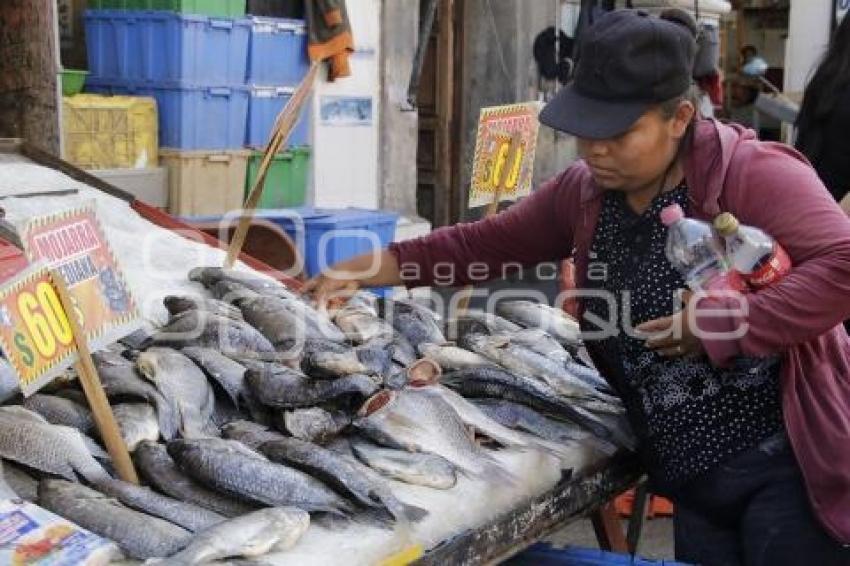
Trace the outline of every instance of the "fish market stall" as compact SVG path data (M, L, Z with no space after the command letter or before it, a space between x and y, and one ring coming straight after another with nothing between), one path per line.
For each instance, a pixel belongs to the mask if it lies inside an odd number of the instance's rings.
M361 292L330 314L318 311L294 291L295 281L280 282L261 273L263 266L245 255L232 271L221 269L225 254L213 241L59 161L9 143L0 154L0 194L5 236L14 241L14 227L27 218L79 207L92 201L143 318L144 330L94 355L98 371L145 488L113 479L74 376L24 400L8 390L0 410L0 451L6 480L14 492L115 543L132 559L171 557L190 563L253 556L262 564L337 564L374 564L413 547L423 549L422 563L483 563L505 557L570 520L581 517L634 483L641 472L627 449L633 446L621 405L594 370L576 361L577 331L570 319L545 307L514 302L493 315L469 313L448 324L423 305L408 298L379 299Z

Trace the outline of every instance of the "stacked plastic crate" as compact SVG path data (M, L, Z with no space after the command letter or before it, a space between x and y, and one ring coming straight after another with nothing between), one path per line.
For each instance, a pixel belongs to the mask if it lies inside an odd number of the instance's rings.
M169 171L169 208L172 213L183 215L223 214L241 207L251 151L245 147L251 141L249 121L259 121L254 129L261 128L263 116L255 118L249 113L254 90L248 49L267 66L292 70L295 63L287 61L283 53L254 47L255 22L245 14L245 0L100 0L89 4L95 8L85 13L86 35L90 75L87 91L105 94L151 96L158 102L160 158ZM275 117L270 117L264 136L268 135ZM306 67L306 48L305 44L300 56Z
M307 40L303 20L251 17L251 37L248 55L248 72L249 106L246 145L253 150L250 160L245 185L246 193L251 189L257 174L263 151L269 139L273 126L278 115L292 96L297 86L309 70L309 63L306 56ZM302 110L299 120L291 133L285 150L274 157L266 177L265 188L259 206L263 208L283 208L303 205L305 201L311 150L309 143L310 108L308 104Z

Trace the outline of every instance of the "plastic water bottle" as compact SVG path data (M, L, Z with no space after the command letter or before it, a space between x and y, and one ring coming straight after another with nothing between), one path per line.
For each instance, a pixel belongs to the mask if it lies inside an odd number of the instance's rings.
M740 285L729 277L722 244L715 234L711 224L692 218L686 218L682 209L677 203L663 209L660 215L661 221L669 228L665 252L668 259L693 291L718 290L739 290Z
M737 272L745 283L754 289L758 289L774 284L785 276L791 270L791 260L787 253L773 238L758 228L742 225L733 214L726 212L717 216L714 221L714 228L724 240L726 257L731 269Z

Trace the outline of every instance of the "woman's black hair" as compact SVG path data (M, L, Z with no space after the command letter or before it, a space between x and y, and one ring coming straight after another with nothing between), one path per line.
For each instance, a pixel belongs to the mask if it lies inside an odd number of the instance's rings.
M795 124L798 130L798 134L795 147L808 157L812 163L817 163L823 151L825 127L834 109L843 100L844 92L850 84L850 18L845 17L831 38L828 50L805 90L803 101Z

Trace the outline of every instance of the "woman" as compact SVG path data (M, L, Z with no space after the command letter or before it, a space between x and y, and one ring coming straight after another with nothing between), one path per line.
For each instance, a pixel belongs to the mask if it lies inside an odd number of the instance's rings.
M602 16L586 31L575 77L541 112L541 123L577 136L581 160L503 213L482 221L439 229L424 238L392 245L388 250L346 261L306 285L321 302L337 291L358 286L428 285L450 265L459 285L471 282L484 264L495 276L507 262L530 264L573 256L580 288L595 291L581 301L585 331L599 329L592 321L615 320L617 331L586 339L593 361L624 400L655 492L671 497L676 505L676 555L679 560L703 564L847 564L850 554L850 500L850 342L840 323L850 312L850 224L801 156L788 147L757 141L751 131L698 118L688 94L695 47L692 21L685 25L680 14L662 20L637 11L620 10ZM796 267L780 283L746 297L703 297L688 301L685 310L676 313L674 295L686 285L664 256L665 229L659 219L660 209L674 202L682 206L688 215L708 219L725 210L773 235L789 253ZM648 340L627 330L633 322Z
M832 37L826 54L807 87L796 123L798 132L795 147L807 157L826 186L848 215L850 214L850 138L847 134L850 129L850 19L845 16Z

